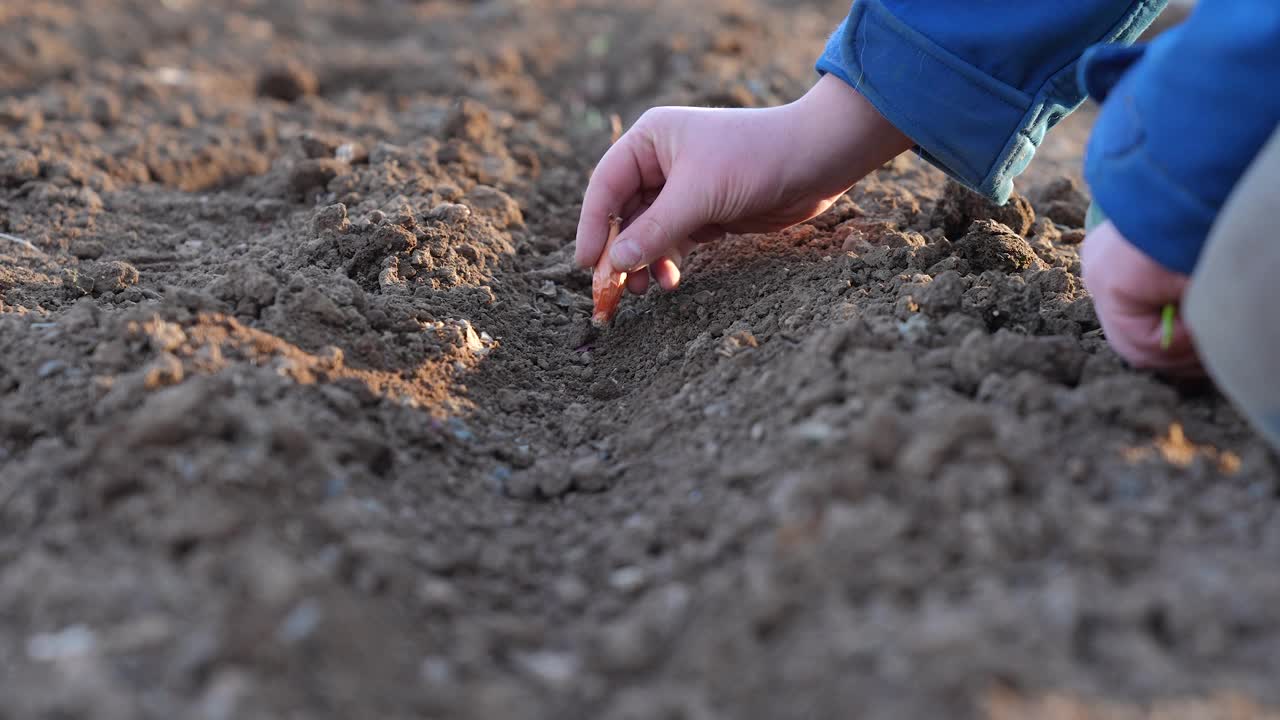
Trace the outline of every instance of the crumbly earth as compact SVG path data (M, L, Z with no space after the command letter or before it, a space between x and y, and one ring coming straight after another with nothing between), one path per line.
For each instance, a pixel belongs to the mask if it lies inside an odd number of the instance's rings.
M770 236L732 237L694 253L679 292L627 298L613 328L581 345L590 279L570 264L579 199L615 112L627 123L652 104L769 105L797 96L812 79L811 62L846 2L440 2L400 0L31 0L0 5L0 609L0 718L478 718L731 719L970 717L1258 717L1280 702L1280 463L1212 388L1175 386L1125 367L1107 348L1077 273L1085 195L1065 174L1041 170L1016 205L993 210L911 157L886 165L817 220Z

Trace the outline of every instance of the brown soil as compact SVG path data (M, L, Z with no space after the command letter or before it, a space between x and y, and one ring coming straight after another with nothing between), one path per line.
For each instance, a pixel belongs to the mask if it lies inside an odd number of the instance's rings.
M772 236L730 238L693 255L680 291L627 299L612 330L583 347L574 343L590 305L587 274L569 267L577 206L591 164L608 142L611 111L630 121L651 104L768 105L797 96L812 79L810 63L848 3L437 2L329 0L29 0L0 7L0 492L0 718L611 718L1078 717L1144 706L1250 712L1280 701L1280 465L1220 396L1130 371L1106 348L1077 272L1084 197L1070 181L1046 177L1013 208L992 212L910 157L891 163L817 220Z

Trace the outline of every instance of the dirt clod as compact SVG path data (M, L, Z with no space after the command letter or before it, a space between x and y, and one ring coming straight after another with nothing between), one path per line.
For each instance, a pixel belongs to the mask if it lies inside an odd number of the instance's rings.
M262 96L292 102L305 96L317 94L319 83L315 75L310 69L298 62L290 61L267 69L258 76L257 85L257 93Z
M616 399L621 396L624 392L620 382L616 378L610 377L606 377L591 384L589 391L590 395L595 399L604 401Z
M955 253L970 263L971 268L978 273L990 270L1006 273L1015 273L1034 268L1043 268L1043 263L1025 239L1010 231L1008 227L992 220L978 220L971 224L968 233L954 243Z
M430 211L428 216L449 225L457 225L462 223L468 219L471 215L471 209L466 205L459 203L443 203L436 206Z
M17 186L35 179L39 176L40 167L38 159L33 153L22 150L5 149L0 151L0 186Z
M569 345L576 349L589 346L600 337L601 332L599 328L594 325L589 317L583 317L575 321L571 332Z
M568 475L575 487L585 492L599 492L609 487L609 482L606 468L604 464L598 457L592 455L578 458L573 461L568 470Z
M922 309L930 314L943 315L959 308L964 294L967 288L961 275L953 270L948 270L933 278L918 294L917 301Z
M345 205L339 203L320 208L316 213L312 221L312 232L317 235L327 231L339 234L344 234L352 227L348 217L348 211Z
M1089 204L1089 198L1071 178L1061 177L1051 181L1037 193L1033 194L1034 201L1041 214L1058 224L1071 228L1083 228Z
M1015 192L1004 205L997 205L953 180L948 180L942 198L937 202L931 220L932 224L942 228L947 237L955 238L967 233L974 222L982 220L993 220L1004 225L1020 236L1024 236L1030 231L1035 219L1035 212L1031 203L1024 197Z
M117 260L90 263L87 270L93 282L93 292L97 293L116 292L137 285L140 277L138 269L128 262Z
M303 198L312 192L324 190L333 179L348 171L350 166L342 160L327 159L309 159L298 161L290 170L288 180L288 187L291 195L297 198Z
M445 119L442 129L444 137L454 139L463 139L478 143L483 142L492 132L490 113L486 107L469 98L461 98L453 105Z

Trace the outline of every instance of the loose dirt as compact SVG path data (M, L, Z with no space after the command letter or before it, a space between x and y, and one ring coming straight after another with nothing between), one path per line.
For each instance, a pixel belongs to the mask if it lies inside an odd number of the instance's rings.
M679 292L626 298L610 331L584 339L591 280L570 264L579 200L592 164L609 142L610 112L630 121L651 104L770 105L798 96L812 79L811 63L846 3L412 2L405 0L33 0L0 7L0 653L0 718L609 718L1080 717L1152 712L1253 713L1280 702L1280 463L1211 388L1175 386L1126 368L1106 347L1078 273L1085 195L1065 171L1039 169L1015 205L993 210L911 157L885 166L815 221L770 236L732 237L694 253Z

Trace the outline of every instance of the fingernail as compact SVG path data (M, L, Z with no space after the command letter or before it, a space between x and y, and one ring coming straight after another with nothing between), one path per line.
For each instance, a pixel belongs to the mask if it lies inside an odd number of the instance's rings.
M626 239L619 239L610 252L610 259L615 268L624 269L628 271L634 270L636 266L640 264L641 258L641 251L637 244Z

